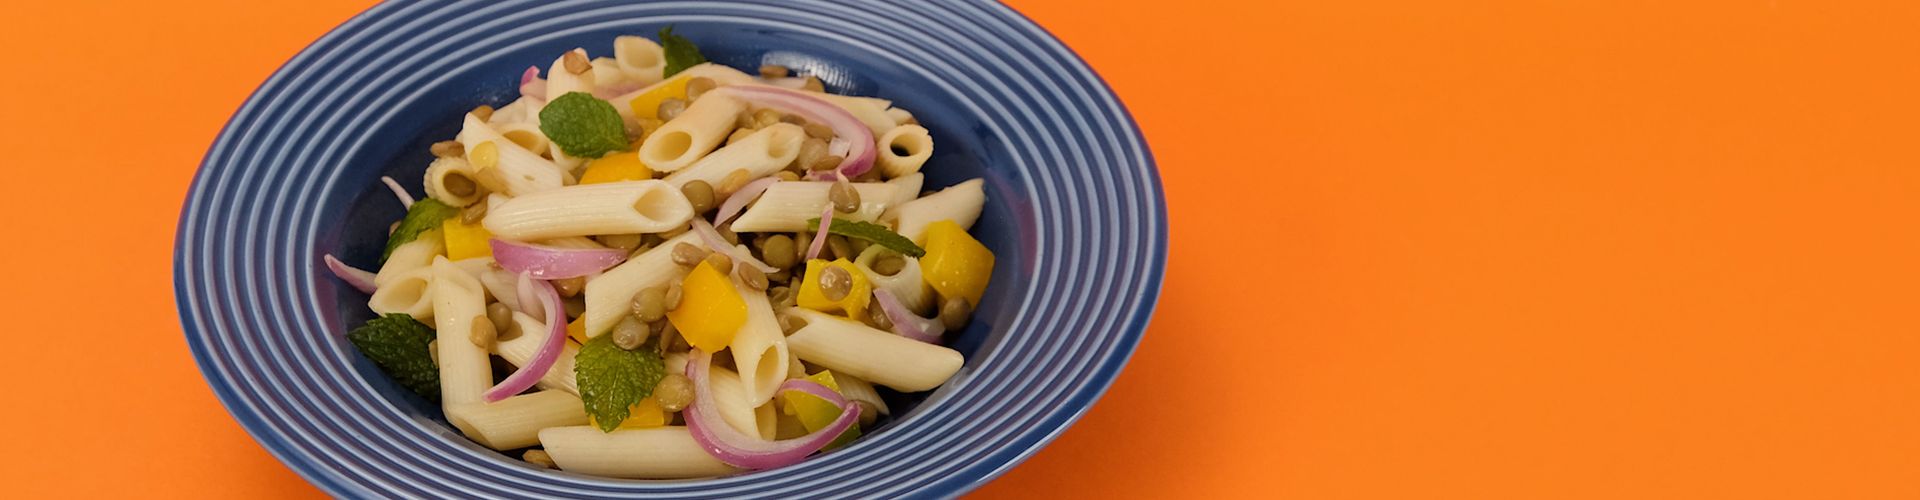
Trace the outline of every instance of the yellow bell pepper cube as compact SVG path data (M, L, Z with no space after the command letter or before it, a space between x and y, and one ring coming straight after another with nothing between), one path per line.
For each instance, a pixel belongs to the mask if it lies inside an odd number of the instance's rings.
M568 323L567 328L568 337L579 343L584 344L589 341L585 331L585 316L583 315Z
M665 426L667 422L667 414L654 397L648 397L630 406L628 417L620 423L617 430L642 429ZM588 424L598 428L597 423L590 415Z
M589 162L579 181L581 185L651 179L654 173L640 161L636 152L628 151L612 153Z
M925 231L926 252L920 261L923 279L943 297L959 297L967 299L970 305L977 307L991 277L995 257L991 251L951 220L943 220L931 224Z
M630 108L636 118L657 119L657 111L661 102L669 98L686 99L686 88L691 77L683 73L656 84L646 91L635 97L630 103Z
M790 390L782 395L782 411L788 415L794 416L808 432L816 432L826 427L839 417L843 409L835 406L831 402L814 395ZM827 445L827 449L836 448L852 441L860 436L860 429L857 422ZM839 393L840 389L831 372L824 370L807 378Z
M704 261L690 272L682 283L682 297L678 307L667 312L668 319L690 345L710 353L726 348L746 321L747 306L728 276Z
M819 259L809 260L800 288L796 305L825 313L843 312L850 318L861 319L869 304L872 288L864 273L855 265L843 257L831 262ZM845 270L852 279L852 283L846 296L837 301L828 299L820 285L820 276L828 267L837 267Z
M457 218L450 218L443 222L442 231L445 240L448 260L456 261L480 257L488 257L492 255L489 241L493 235L480 224L464 224Z

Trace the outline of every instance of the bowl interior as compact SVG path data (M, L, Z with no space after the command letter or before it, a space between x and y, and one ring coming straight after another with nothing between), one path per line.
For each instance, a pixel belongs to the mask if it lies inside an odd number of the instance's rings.
M967 365L944 387L931 393L903 394L882 389L894 414L866 439L884 439L890 427L970 382L973 371L1007 334L1032 273L1035 224L1026 177L1015 168L995 168L1010 152L985 123L993 119L958 97L943 93L935 78L962 78L966 75L933 75L907 70L897 60L814 36L778 28L707 20L674 21L674 32L695 42L709 60L751 72L763 63L784 65L822 78L832 92L884 98L911 112L934 136L935 153L922 171L927 177L925 190L935 190L975 177L986 179L987 203L972 233L997 256L992 283L968 328L956 335L949 334L947 345L967 355ZM352 139L345 162L320 168L337 168L336 185L316 208L321 217L317 253L331 253L362 268L373 268L385 241L388 226L405 213L380 181L380 176L390 176L421 197L421 178L432 157L428 145L455 137L462 115L477 105L503 106L516 98L519 74L530 65L545 70L559 53L580 46L596 57L610 54L614 36L636 34L652 36L664 23L616 25L537 39L465 64L422 85L393 106L391 116L398 117ZM443 435L460 439L435 406L409 393L343 342L338 344L368 384L422 421L435 422ZM323 277L321 295L332 299L323 311L330 330L341 333L375 316L365 307L366 295Z

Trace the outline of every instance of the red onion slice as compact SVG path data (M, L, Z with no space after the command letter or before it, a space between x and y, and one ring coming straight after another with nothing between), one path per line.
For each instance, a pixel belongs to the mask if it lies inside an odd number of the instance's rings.
M371 294L375 292L377 288L375 284L375 273L370 272L352 267L345 264L330 254L325 254L323 259L330 270L335 276L353 287L365 293Z
M691 220L693 230L712 251L723 253L733 260L736 267L740 265L751 265L765 273L774 273L780 270L769 265L755 258L751 254L727 242L714 227L701 218L695 218ZM725 271L730 274L734 271L730 269Z
M584 276L606 270L624 261L628 253L617 249L582 249L550 247L494 238L489 241L496 262L504 269L517 273L524 272L537 279L547 280L564 279Z
M752 201L772 185L779 180L774 177L765 177L746 184L726 199L718 209L712 224L717 226L725 223L739 213Z
M534 96L543 98L546 94L546 83L544 79L539 78L539 68L536 66L531 66L524 71L518 88L523 96Z
M843 396L817 383L806 380L788 380L780 386L779 391L797 390L819 397L842 409L840 416L827 426L815 432L796 438L784 440L767 440L741 433L720 418L708 375L712 355L696 348L691 350L686 373L695 390L695 401L684 410L688 428L696 441L712 456L730 465L748 469L771 469L799 462L830 443L858 421L860 411L859 405L853 404Z
M942 322L921 317L913 313L890 291L882 288L876 288L873 292L875 298L893 326L893 332L903 337L931 344L939 344L945 328Z
M833 205L830 200L822 213L817 231L810 245L806 258L808 260L812 260L818 257L829 234L829 228L833 219Z
M755 106L774 109L784 113L797 115L811 123L819 123L832 129L836 137L848 141L849 149L841 164L834 169L849 177L856 177L872 169L876 155L876 140L870 128L846 110L826 101L810 96L803 92L768 86L733 85L719 88L712 92L729 96Z
M395 195L402 203L404 207L410 209L415 202L415 200L399 183L392 178L387 176L382 176L381 180Z
M548 335L541 347L526 364L520 367L497 385L491 388L483 394L484 400L490 403L499 401L520 393L535 385L552 367L562 352L567 335L566 320L559 293L546 281L534 281L534 287L538 289L539 298L547 312Z

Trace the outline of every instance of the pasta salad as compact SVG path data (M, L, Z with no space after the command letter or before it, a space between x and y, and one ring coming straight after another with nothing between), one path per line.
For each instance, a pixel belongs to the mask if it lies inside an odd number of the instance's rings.
M432 145L420 200L392 178L382 178L408 208L392 227L378 265L360 270L328 254L323 260L338 278L370 296L368 307L379 316L348 333L348 341L399 384L442 407L448 422L473 441L543 467L622 478L691 478L781 467L846 445L891 413L880 393L932 391L962 367L962 354L941 344L944 334L964 328L988 286L995 255L968 233L986 202L981 178L925 193L921 170L932 154L933 139L911 114L882 99L826 93L819 78L768 64L752 74L706 61L694 44L666 28L654 39L618 36L609 57L591 58L579 48L520 75L518 98L498 108L481 105L465 115L457 137Z

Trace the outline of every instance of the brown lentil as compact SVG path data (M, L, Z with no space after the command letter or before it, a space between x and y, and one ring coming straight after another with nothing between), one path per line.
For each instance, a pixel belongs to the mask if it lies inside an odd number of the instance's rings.
M844 157L837 155L824 155L815 159L808 167L810 170L821 171L831 170L837 167L844 161Z
M869 427L873 425L878 417L878 409L873 403L862 400L854 402L860 407L859 422L862 427Z
M870 307L867 311L867 319L866 323L875 328L884 331L891 331L893 326L891 319L885 312L883 307ZM877 300L869 302L873 304L878 304Z
M754 118L751 111L743 109L736 117L735 126L737 128L754 128Z
M769 284L767 275L756 267L751 265L743 265L738 267L737 275L746 286L748 288L755 291L762 291L766 290Z
M829 201L834 205L835 211L842 213L852 213L859 210L861 203L859 193L847 182L836 182L831 185L828 192Z
M791 274L788 270L782 270L766 275L770 283L785 283L790 280Z
M889 252L882 255L875 260L870 268L876 273L885 276L892 276L903 270L905 266L905 259L901 256Z
M957 331L963 329L969 321L969 317L972 311L971 307L965 299L956 297L945 299L941 305L938 313L938 317L948 331Z
M484 349L491 350L497 338L497 332L494 328L493 323L484 315L480 315L473 318L470 333L470 340L474 345Z
M831 255L836 258L842 257L849 258L853 257L848 240L845 236L834 234L829 234L826 247L831 250Z
M430 150L433 155L440 158L462 158L465 154L464 146L458 141L449 140L437 142L430 146Z
M781 117L778 122L783 123L805 126L809 123L802 117L797 115L789 114Z
M643 236L639 234L615 234L613 235L604 235L596 236L594 239L603 245L628 252L632 252L641 247L644 240Z
M703 94L716 88L717 84L713 79L706 77L694 77L687 82L686 90L687 100L690 101L696 100Z
M691 225L681 225L667 231L662 232L657 234L663 238L673 238L685 233L691 229Z
M796 157L793 163L801 169L808 169L822 157L827 156L828 145L827 141L819 138L807 138L800 146Z
M709 252L705 249L689 243L682 242L675 245L672 251L671 256L672 260L677 264L690 267L694 266L705 259Z
M550 469L555 468L556 464L548 453L542 450L536 449L525 451L522 458L526 462Z
M472 109L470 113L476 116L479 120L484 121L490 120L491 117L495 110L494 108L488 105L481 105Z
M846 270L838 266L828 266L820 274L819 283L824 297L829 301L837 302L847 297L851 290L852 282L852 277Z
M583 289L586 281L584 277L576 277L572 278L560 279L551 281L555 288L563 298L570 298L579 294Z
M851 259L860 255L870 246L870 242L862 239L854 238L849 238L850 253L847 257Z
M695 180L685 184L680 188L683 194L692 206L695 214L704 213L713 208L715 203L715 192L711 185L705 181Z
M724 177L717 188L716 193L721 194L730 195L738 190L751 181L751 173L745 169L735 169Z
M677 309L680 305L683 298L683 280L676 279L669 282L663 294L663 304L668 311Z
M824 85L818 78L812 75L806 75L802 89L807 91L818 92L824 92Z
M710 252L705 259L706 263L717 271L724 273L729 273L733 264L732 259L724 253L720 252Z
M675 98L668 98L661 101L656 110L656 115L659 120L671 120L686 110L688 104L686 100Z
M803 128L806 134L811 138L815 138L823 140L830 140L834 137L834 133L831 127L817 123L807 123Z
M670 412L682 411L693 399L692 387L690 381L681 374L667 374L655 387L653 396L663 409Z
M509 331L513 325L513 311L504 304L497 302L492 302L487 307L487 317L489 321L495 329L496 333Z
M484 200L479 200L474 203L462 209L460 219L463 224L477 224L483 221L488 212L488 203Z
M787 170L783 170L776 173L775 176L780 181L790 182L799 180L799 176L792 171Z
M578 75L586 72L592 69L591 63L581 51L575 50L566 52L562 58L564 68L570 73Z
M766 64L762 64L758 69L759 74L762 78L771 79L787 77L790 73L789 68L780 65Z
M764 239L761 255L764 262L774 268L786 269L793 266L796 262L798 254L792 238L784 234L775 234Z
M754 123L756 128L762 128L779 123L783 114L776 110L768 108L763 108L754 112Z
M631 304L633 315L641 321L650 323L661 320L666 311L664 300L664 287L656 286L643 289L635 294Z
M636 349L646 342L651 333L647 324L628 314L613 329L609 334L616 346L626 350Z

